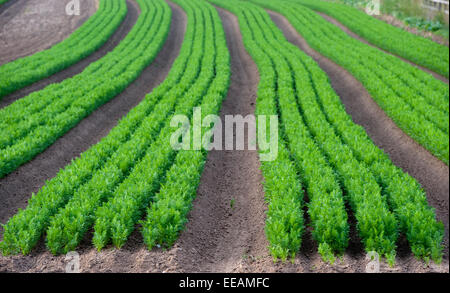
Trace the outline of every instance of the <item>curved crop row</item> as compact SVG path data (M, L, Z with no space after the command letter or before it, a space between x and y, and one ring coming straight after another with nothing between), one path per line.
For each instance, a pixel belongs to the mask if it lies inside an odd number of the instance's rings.
M150 205L147 209L147 215L146 220L142 222L143 228L142 232L144 241L149 249L151 249L158 244L166 246L171 246L177 238L179 234L184 228L190 210L197 191L206 158L206 151L193 151L181 150L176 156L174 163L166 175L159 193L155 195ZM196 5L198 10L203 10L208 15L207 26L214 37L212 46L215 50L216 57L214 71L215 77L204 96L200 106L202 118L212 114L218 115L223 98L227 95L230 77L230 58L228 49L226 45L225 36L219 16L213 7L205 2L196 0L191 2ZM186 1L176 0L176 2L183 6L187 5ZM166 137L166 145L170 137ZM186 108L187 112L192 109ZM205 131L211 128L204 128Z
M325 258L330 259L333 251L342 252L348 245L348 224L341 190L333 171L324 159L301 120L295 107L286 107L283 102L290 102L286 99L292 98L292 94L280 88L278 72L271 55L265 52L271 49L264 36L268 26L259 27L252 19L249 6L240 2L211 1L237 15L246 48L257 64L260 75L256 113L267 115L279 115L279 109L283 108L281 129L284 135L279 135L279 154L275 161L262 162L262 169L265 180L264 184L269 206L266 224L266 233L270 243L270 249L274 258L280 258L284 260L289 256L293 257L299 250L304 227L302 212L303 202L301 185L297 175L298 169L310 199L308 209L313 229L314 238L319 242L320 250ZM286 97L282 102L277 99ZM293 157L294 163L290 158L290 153Z
M144 68L151 63L159 52L167 37L170 25L171 19L166 6L161 4L160 1L140 0L138 2L141 7L141 14L135 26L128 35L114 50L98 61L93 63L80 74L57 84L51 85L42 90L33 93L0 110L0 177L6 175L44 150L93 111L116 96L138 77Z
M325 73L317 67L316 63L311 58L301 58L300 51L294 50L298 55L297 60L303 60L304 65L312 78L319 86L314 86L317 94L317 102L323 113L322 123L330 125L346 145L351 149L358 160L368 167L381 187L385 196L399 223L400 231L405 234L415 255L426 260L432 259L439 263L442 258L442 243L444 235L443 223L437 222L434 210L428 205L425 193L416 180L396 167L385 153L374 145L363 128L353 123L352 119L348 115L338 96L334 92ZM311 117L311 121L317 121L321 116L318 110Z
M18 214L11 218L5 226L3 241L0 245L3 254L14 254L19 253L28 254L40 238L42 234L49 225L51 219L73 198L75 193L81 194L83 190L87 191L91 188L97 188L94 180L100 180L98 185L107 186L109 178L117 174L105 174L105 179L96 175L105 170L105 166L121 158L125 160L119 167L122 176L128 172L127 168L131 168L133 163L125 158L123 153L129 151L130 141L141 143L139 152L142 154L146 142L139 139L145 131L144 137L150 139L158 134L167 116L171 112L175 101L168 101L166 93L177 85L181 80L186 69L188 59L191 55L193 44L185 43L182 48L182 52L175 62L174 66L166 80L126 116L119 123L107 136L58 173L56 177L51 180L36 194L32 196L26 209L20 210ZM163 0L139 0L142 13L140 17L145 21L137 23L146 24L158 14L165 19L164 24L156 27L163 34L167 34L171 17L171 10ZM139 158L138 150L130 153ZM194 34L190 29L187 33ZM161 110L156 113L154 109Z
M308 42L312 47L348 70L364 85L381 108L410 136L447 164L449 160L449 94L447 85L428 74L406 63L395 57L382 52L350 37L337 27L328 22L308 8L289 2L280 2L252 0L254 2L285 15L292 25Z
M260 26L255 20L251 10L256 7L240 2L211 1L237 15L246 48L257 64L261 78L258 94L257 112L262 113L269 113L276 116L281 112L282 125L281 129L284 134L279 137L286 137L286 141L281 144L283 150L285 144L288 150L281 152L279 157L273 162L262 162L262 167L269 206L269 212L266 227L266 231L270 244L272 255L284 259L289 255L294 256L300 247L303 229L281 229L284 222L294 219L292 210L301 215L301 190L298 190L299 184L297 180L295 166L299 170L310 199L309 211L314 232L314 238L318 241L324 257L328 257L331 251L343 251L348 244L348 224L342 194L333 171L324 159L303 123L295 104L292 84L287 81L283 71L284 79L280 74L276 59L281 60L284 56L280 54L274 58L275 51L264 35L271 32L266 25ZM280 178L270 166L285 166L281 171L288 175L286 180ZM288 156L283 152L291 152L294 162L294 166ZM292 191L286 194L279 193L277 189ZM279 223L281 227L277 227L274 223ZM271 213L271 208L276 212Z
M388 209L381 196L381 191L375 180L365 166L357 161L352 152L328 126L320 117L320 109L314 103L316 94L315 89L321 85L316 84L314 80L310 80L309 74L304 68L298 57L307 58L306 55L301 56L291 53L299 51L290 45L264 12L260 13L254 17L253 23L259 23L260 27L265 27L264 41L271 45L272 49L267 51L271 56L279 75L278 87L281 116L285 112L290 114L282 123L289 124L293 120L299 124L303 121L303 126L314 139L322 155L337 172L339 176L339 180L348 196L349 201L355 214L359 234L365 245L367 251L376 251L392 260L395 253L395 243L397 235L395 219ZM299 104L294 111L291 105ZM291 137L295 140L295 131ZM293 111L297 115L291 115ZM290 53L287 49L292 48Z
M127 12L127 8L125 0L101 0L98 11L79 28L66 39L47 50L42 51L30 56L15 60L0 67L0 99L6 95L20 89L69 67L77 62L93 53L103 45L115 31L124 18Z
M448 47L439 44L423 37L412 34L404 30L388 24L374 17L370 16L355 8L338 3L333 3L321 1L303 0L288 0L294 1L313 9L329 15L348 27L350 30L364 38L368 41L377 46L392 53L402 57L436 72L444 76L449 77L449 52Z
M28 207L9 220L5 227L4 239L0 246L4 254L29 253L46 230L47 232L47 246L53 254L64 253L76 248L86 232L94 224L94 245L99 249L111 241L118 247L122 246L144 212L164 178L167 171L178 156L168 143L173 132L169 122L174 115L184 114L191 115L192 109L203 100L203 106L214 105L217 109L228 87L229 73L228 53L224 42L223 31L219 42L221 50L215 50L215 36L220 36L221 25L211 21L218 18L197 1L178 1L188 14L188 24L182 48L166 80L125 117L101 142L94 146L62 171L36 194L32 198ZM170 19L170 9L164 4L164 12ZM146 0L163 5L163 0ZM205 54L207 46L211 54Z
M182 156L183 151L177 152L170 145L171 136L177 130L168 125L162 131L156 142L146 156L133 171L130 175L116 190L112 199L97 212L95 225L94 244L99 250L111 241L116 246L121 248L145 212L147 207L162 212L164 221L154 220L159 230L159 235L148 235L144 226L143 235L146 243L151 250L150 240L169 246L176 240L179 231L183 228L186 221L187 214L179 214L177 208L190 211L190 201L186 202L188 194L191 199L195 196L205 157L201 151L188 151ZM199 1L175 1L187 12L188 18L197 17L196 29L200 31L195 36L204 36L202 47L195 48L204 55L202 61L196 68L199 72L198 78L185 95L183 102L178 105L174 115L184 115L192 118L193 108L199 106L203 112L208 110L208 105L219 109L221 102L227 91L230 71L229 66L229 58L221 26L217 21L217 16L205 2ZM162 185L172 177L173 170L183 175L175 177L179 180L187 179L179 192L171 194L178 205L169 210L161 210L159 198L164 194ZM170 188L177 188L179 183L171 182ZM181 168L180 159L182 164L188 168ZM208 48L208 54L204 54L206 48ZM151 164L152 170L147 169Z
M282 122L291 152L305 182L319 180L328 164L337 172L339 181L355 214L358 231L367 251L376 251L387 256L390 263L394 261L397 232L397 221L402 232L406 234L415 255L419 257L432 258L439 262L442 251L441 245L443 234L442 224L437 222L433 211L426 202L424 193L415 180L394 167L385 154L372 143L363 129L353 123L331 87L325 74L311 58L287 42L282 34L271 21L267 14L251 5L239 2L229 4L229 9L240 10L241 27L248 25L253 32L253 39L270 60L277 76L277 82L275 86ZM336 241L341 239L340 246L330 248L329 243L320 241L315 228L313 234L320 244L326 243L318 248L325 259L332 260L331 252L340 252L345 249L347 228L344 224L340 226L327 224L331 235L341 235L331 244L340 243ZM336 213L327 215L327 210L314 195L314 190L307 184L306 189L310 197L309 213L319 212L321 217L311 216L313 228L315 218L323 219L324 215L336 222L345 222L346 218L341 214L346 212L335 208ZM254 50L249 41L247 47L250 52ZM249 37L247 31L243 28L244 38ZM408 210L401 206L409 201ZM302 153L296 153L295 149L301 149ZM335 186L328 184L329 191ZM318 211L313 208L317 203ZM323 162L321 169L318 162ZM387 173L393 177L386 177ZM339 199L339 194L334 198ZM393 210L393 215L388 208Z

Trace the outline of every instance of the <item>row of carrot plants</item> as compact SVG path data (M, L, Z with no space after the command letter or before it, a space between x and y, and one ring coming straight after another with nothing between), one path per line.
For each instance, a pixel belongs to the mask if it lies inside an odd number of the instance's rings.
M283 125L294 125L287 134L289 141L295 141L297 128L304 128L305 137L312 137L310 148L315 149L318 159L336 171L338 175L336 181L343 186L343 190L348 194L348 198L357 219L361 237L367 250L374 250L391 258L394 253L394 245L396 237L395 222L381 198L380 191L374 180L363 166L355 160L350 150L344 145L339 140L326 126L322 120L309 120L317 113L312 102L315 97L314 89L309 80L308 73L298 61L297 56L293 55L287 48L297 51L284 38L280 31L275 28L265 12L260 10L259 14L253 13L253 20L249 18L249 22L260 26L262 30L260 44L270 44L266 51L272 60L275 69L278 75L278 102ZM319 249L325 259L332 260L331 247L338 247L335 252L342 252L347 239L345 235L348 231L343 202L341 198L340 211L334 212L339 217L332 218L329 212L319 210L320 216L311 216L311 220L325 216L331 221L337 219L340 226L335 226L333 230L337 236L332 245L322 245ZM365 196L365 192L374 194L369 198ZM313 195L310 203L317 204ZM308 124L314 121L314 125Z
M7 254L21 252L25 254L29 253L41 236L43 232L49 225L49 219L57 213L59 209L65 206L75 192L91 180L94 176L117 151L119 147L129 141L143 123L143 121L152 111L165 89L169 89L177 82L184 71L184 65L180 63L178 71L171 74L167 82L152 94L147 97L111 130L108 136L82 154L70 164L63 169L36 194L31 197L28 207L10 219L5 227L4 240L1 244L2 251ZM145 0L140 3L142 11L140 18L146 18L146 14L152 10L156 11L156 6L160 6L162 12L170 15L170 8L161 0ZM158 131L158 122L165 118L164 116L158 120L155 116L155 131Z
M382 52L350 37L337 27L328 22L307 7L290 2L252 0L253 2L283 14L295 28L313 48L351 72L366 88L378 104L396 123L400 128L437 157L448 164L449 160L449 92L447 85L428 74L410 65L395 57Z
M206 151L192 151L182 150L177 153L173 164L167 173L160 190L154 197L147 209L147 218L141 222L143 228L142 233L147 246L150 250L156 245L170 247L175 241L187 222L188 213L191 209L193 200L197 194L197 190L207 155ZM207 30L211 32L207 37L207 42L213 42L206 48L215 48L215 62L209 56L204 66L215 63L214 67L210 71L215 75L206 92L201 93L203 98L200 105L202 113L202 118L213 114L218 116L222 102L228 91L231 73L230 68L230 57L222 24L218 14L214 7L205 1L201 0L192 0L188 2L197 5L195 9L204 12ZM183 7L187 7L188 1L174 0ZM203 133L212 130L211 126L203 128ZM185 111L193 111L187 107ZM194 89L194 93L200 91ZM168 144L168 136L165 143ZM208 50L208 54L213 53ZM146 177L143 173L142 178Z
M329 83L326 75L311 58L287 42L283 35L271 21L267 13L248 3L216 0L217 4L229 9L238 15L246 47L257 63L261 76L268 75L272 84L264 92L271 96L281 117L283 130L293 161L297 167L302 181L309 198L308 211L310 215L314 238L319 242L319 251L326 260L334 261L334 253L342 253L348 244L348 225L344 202L344 197L356 218L357 231L367 251L375 251L386 256L391 264L394 263L396 242L399 230L406 234L415 255L426 259L431 258L439 262L442 255L443 226L436 221L434 212L428 205L423 191L414 179L393 166L388 157L372 143L363 129L353 123ZM290 230L267 230L271 246L281 245L270 239L289 239ZM263 168L266 184L270 184L270 173ZM272 237L270 233L281 233L285 236ZM409 202L408 210L401 206ZM275 258L281 256L273 252Z
M46 50L37 53L33 55L15 60L0 67L0 99L6 95L25 87L33 83L65 69L93 53L103 45L116 30L124 18L127 13L127 6L125 0L101 0L98 11L79 28L63 41Z
M104 57L88 66L82 73L60 83L51 85L42 90L33 93L0 110L0 177L4 176L31 159L44 150L60 137L76 125L93 111L113 98L120 93L139 76L143 69L151 63L160 51L168 35L171 19L171 10L159 0L137 0L141 8L141 13L134 27L123 41L111 52Z
M298 149L293 149L285 138L287 133L293 130L290 125L284 125L280 128L284 132L279 135L279 154L275 161L262 161L262 171L265 178L264 182L265 194L268 204L268 208L266 224L266 234L270 244L269 248L274 259L280 258L284 260L295 255L300 249L305 226L303 214L304 197L302 182L298 179L298 168L304 164L291 161L291 156L297 156L300 160L301 154L309 148L301 148L311 142L303 134L304 128L300 128L296 136ZM278 105L276 100L277 74L273 66L271 58L266 54L255 34L262 38L258 26L252 27L245 17L248 11L241 2L212 0L212 2L234 13L238 19L245 46L257 65L260 75L260 82L258 88L256 111L258 115L278 115ZM340 245L345 247L347 239L346 235L347 217L340 192L331 169L320 168L322 160L310 160L311 168L304 171L311 176L316 170L323 175L320 179L312 177L310 182L312 186L310 190L317 190L313 194L309 194L310 198L317 199L316 203L323 201L323 208L327 210L340 210L336 214L341 215L344 221L336 225L344 225L344 243ZM324 249L335 244L332 234L326 235L325 230L334 230L335 224L339 219L331 221L325 217L316 217L312 215L317 220L313 223L316 238ZM309 209L310 214L317 210L312 202ZM336 194L325 192L331 187L338 191ZM301 177L308 175L302 172ZM313 179L319 179L316 183Z
M381 48L427 68L444 76L449 77L449 52L448 47L441 45L426 38L412 34L400 28L390 25L355 8L342 4L322 1L310 0L288 0L300 3L312 9L329 15L348 27L350 30L364 38L373 44Z
M94 227L93 243L99 250L111 242L118 247L122 246L148 208L148 224L144 225L144 238L149 247L158 242L170 244L169 239L174 239L185 223L191 200L195 194L205 157L205 152L177 152L170 147L170 138L173 130L169 122L173 116L182 114L192 116L192 109L200 104L205 113L217 113L228 88L229 74L229 57L221 24L214 9L203 1L176 1L187 13L188 23L182 48L166 80L125 117L111 133L69 165L43 187L30 201L28 207L9 220L5 227L4 237L0 247L4 254L29 253L46 230L46 245L54 255L75 249L89 228ZM164 6L165 13L170 14L168 6L161 0L150 0Z

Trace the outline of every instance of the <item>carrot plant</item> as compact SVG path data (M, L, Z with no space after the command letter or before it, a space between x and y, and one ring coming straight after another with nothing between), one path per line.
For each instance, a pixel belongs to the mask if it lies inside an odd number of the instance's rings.
M212 0L213 2L235 13L238 17L246 48L257 63L261 77L261 84L266 80L262 77L267 74L270 86L258 95L273 97L274 105L282 120L282 130L293 161L298 169L302 182L309 197L308 212L310 214L313 237L319 242L319 251L325 260L334 261L334 254L343 252L348 242L348 225L343 200L344 195L355 215L357 231L367 251L375 251L386 256L391 265L394 261L397 236L399 231L406 234L415 255L427 259L432 258L439 263L442 255L443 224L437 222L434 212L426 202L425 194L418 183L411 177L394 166L386 154L375 146L361 127L354 124L329 83L327 76L311 58L286 41L283 35L265 12L248 3L233 1ZM269 231L268 237L272 247L276 238L271 235L275 231ZM263 169L263 174L267 182L266 174L271 174ZM289 205L285 202L287 214L290 210ZM279 235L289 235L278 230Z

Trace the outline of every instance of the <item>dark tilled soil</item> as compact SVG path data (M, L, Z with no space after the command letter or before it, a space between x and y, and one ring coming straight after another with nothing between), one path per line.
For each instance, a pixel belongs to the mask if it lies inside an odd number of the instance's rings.
M233 272L240 271L244 265L244 260L247 255L262 257L267 255L267 241L264 233L265 219L265 208L264 193L262 184L263 178L259 169L260 165L257 151L211 151L209 155L190 217L186 229L173 249L175 251L173 264L170 271L181 272ZM254 114L257 88L259 81L259 77L256 65L247 53L240 39L239 27L233 15L221 9L218 9L223 22L230 51L232 72L230 89L221 109L221 119L225 122L225 115L243 115Z
M30 94L31 93L42 89L51 84L61 82L66 79L74 76L82 72L87 66L105 56L109 52L113 50L126 36L135 24L140 13L138 5L132 0L127 0L128 12L124 20L105 44L98 50L89 56L75 64L49 77L39 81L33 84L4 97L0 101L0 108L6 107L15 101Z
M411 65L422 70L423 71L428 73L434 76L435 78L440 80L448 84L449 84L449 79L429 69L422 66L418 65L411 61L392 53L387 51L372 44L368 41L353 32L341 23L335 19L331 17L326 14L319 12L315 12L320 15L329 22L337 26L350 36L362 42L383 52L390 55L394 56Z
M376 145L385 151L390 157L393 163L418 180L425 189L429 203L436 209L438 219L444 223L446 232L444 244L445 252L443 269L448 271L448 221L449 199L449 167L432 155L403 132L395 124L374 101L363 85L348 72L333 62L312 49L283 16L277 13L269 11L271 18L283 32L288 40L312 57L329 76L332 86L341 99L348 113L352 118L354 122L364 127L366 131ZM396 270L408 272L417 271L427 271L414 258L410 252L405 241L400 241L399 246L398 264ZM358 267L362 265L350 265L349 269L358 271ZM360 258L365 259L361 252Z
M68 16L65 11L66 4L70 1L52 0L11 0L4 4L0 9L0 65L14 60L49 48L55 44L63 40L86 21L98 8L98 0L80 0L80 15Z
M146 94L150 92L164 80L180 50L185 30L186 20L184 12L178 6L172 6L173 14L173 21L167 41L154 62L145 69L139 78L128 87L125 91L109 102L98 109L58 140L50 147L34 159L7 176L0 180L0 223L4 223L20 209L27 207L27 201L33 192L37 192L45 183L45 181L54 177L60 169L67 165L73 159L77 157L91 146L99 142L101 138L105 137L118 121L142 100ZM6 259L1 259L0 266ZM133 1L133 5L138 5Z
M323 263L317 251L317 245L312 239L310 231L304 234L301 251L292 263L274 263L267 248L268 244L264 231L266 207L261 183L262 177L256 152L219 152L211 151L209 156L194 205L189 217L189 222L174 247L168 250L155 249L149 252L143 243L138 225L125 246L120 251L109 247L98 253L91 245L92 234L87 235L77 251L80 256L81 272L364 272L368 262L354 230L352 236L350 247L344 256L333 266ZM223 105L221 116L229 114L253 114L258 80L257 68L244 48L236 17L226 11L218 9L224 25L232 59L232 81L229 93ZM43 239L36 249L28 256L0 257L0 272L64 272L67 261L64 256L53 256L46 250ZM381 264L381 272L448 272L448 256L443 264L426 266L412 257L404 239L402 238L396 267L390 269L385 263ZM43 185L42 179L35 185L21 191L21 184L28 185L27 177L23 177L22 183L14 181L11 175L6 178L15 186L8 189L9 206L0 206L1 214L0 223L16 212L17 208L26 206L26 201L30 192L37 190ZM183 32L183 26L175 23L171 30L176 30L179 40ZM0 181L0 194L6 193L6 182ZM44 166L36 166L34 176L39 176L38 171L46 170ZM53 177L54 173L40 176L46 178ZM234 198L234 208L231 208L231 202ZM183 16L181 23L185 24L186 20ZM34 180L32 175L28 180ZM14 203L15 196L18 202Z

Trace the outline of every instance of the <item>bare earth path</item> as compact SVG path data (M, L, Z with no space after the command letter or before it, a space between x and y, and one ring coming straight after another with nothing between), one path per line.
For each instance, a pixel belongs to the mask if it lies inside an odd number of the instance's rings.
M427 193L428 201L436 210L438 219L444 223L446 232L444 243L445 247L445 253L444 260L448 263L448 233L449 227L448 222L449 200L449 167L433 156L426 150L405 134L395 124L374 101L363 85L348 72L333 62L312 49L303 38L282 15L269 11L271 18L283 32L288 40L312 57L327 74L334 89L340 97L348 114L352 117L354 122L364 127L366 131L376 145L386 152L394 163L419 181ZM403 257L397 263L407 272L415 261L410 252L400 252L398 257ZM448 271L448 264L446 269Z
M261 183L263 179L259 170L259 162L256 152L243 151L235 152L221 152L211 151L209 156L186 228L173 248L166 251L159 249L148 251L143 243L141 234L137 229L120 251L110 248L97 252L91 245L92 235L87 235L77 251L80 255L81 272L364 272L366 264L365 254L357 243L358 239L352 239L351 249L333 267L322 262L310 232L305 233L301 250L294 262L274 264L267 248L268 244L264 232L266 207ZM221 110L221 117L228 114L239 114L244 115L254 113L258 75L257 68L243 46L237 18L224 10L218 9L223 22L231 55L232 79L230 90ZM41 176L38 171L47 170L48 166L27 166L38 179L33 186L33 177L27 177L24 171L15 175L21 178L22 182L18 182L10 175L0 182L0 195L6 194L9 204L5 206L0 206L0 222L3 222L19 208L26 206L26 201L32 191L39 189L45 179L52 177L57 171ZM42 240L38 247L28 256L0 257L0 272L63 272L65 267L64 256L53 257L45 248L45 244ZM414 259L409 251L400 251L396 267L392 269L383 263L381 267L382 271L401 272L418 272L441 271L448 272L448 256L441 266L432 265L428 267ZM176 48L180 46L186 23L186 16L173 4L174 20L168 42L177 42ZM163 64L167 57L158 57L156 64ZM61 156L67 151L60 145L58 149ZM171 49L164 47L160 56L164 56L164 52ZM26 190L20 191L21 184L26 185ZM79 154L67 155L67 160ZM44 158L41 164L53 158ZM173 49L171 54L176 54L178 49ZM235 199L234 209L230 204ZM100 131L104 126L95 128Z
M15 101L30 94L32 92L40 90L53 83L58 83L68 78L70 78L82 72L87 66L105 56L109 52L111 51L125 38L136 22L139 15L140 14L138 6L134 0L127 0L127 5L128 11L126 17L117 29L101 48L89 56L75 64L47 78L41 80L33 84L4 97L0 101L0 108L6 107Z
M364 43L385 53L394 56L411 65L422 70L423 71L428 73L434 76L435 78L440 80L448 84L449 84L449 79L429 69L422 66L418 65L411 61L378 47L351 31L351 30L335 19L331 17L324 13L319 12L315 12L320 15L324 18L324 19L333 24L337 26L347 34L352 37Z
M77 157L91 146L107 135L117 122L142 100L146 94L150 92L165 79L175 59L178 55L184 36L186 21L185 13L177 6L171 5L173 12L173 20L167 41L153 63L146 68L138 79L133 83L122 93L108 103L98 109L80 123L33 160L22 166L17 170L0 180L0 223L4 223L21 208L25 208L32 192L36 192L44 185L45 181L54 177L60 169L67 165L73 159ZM6 266L14 270L14 261L0 257L0 272ZM34 262L38 259L48 257L44 254L37 253L32 257L22 258L23 262Z
M80 15L68 16L65 11L65 7L69 1L55 0L10 0L1 7L0 12L0 65L11 61L46 49L63 40L86 21L98 8L98 0L80 0Z
M263 256L268 254L266 240L264 232L265 218L265 206L259 160L257 151L211 151L209 155L190 217L186 229L175 246L174 271L189 272L234 272L240 269L246 256L251 255ZM225 115L243 115L254 114L257 88L259 80L258 72L256 66L251 58L246 52L240 38L239 26L232 15L224 10L218 9L222 19L231 56L231 66L232 72L230 89L221 109L221 119L225 122ZM235 201L233 209L231 205L231 200Z

